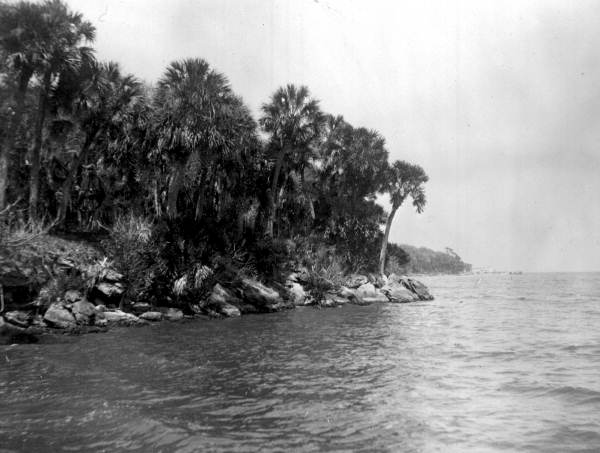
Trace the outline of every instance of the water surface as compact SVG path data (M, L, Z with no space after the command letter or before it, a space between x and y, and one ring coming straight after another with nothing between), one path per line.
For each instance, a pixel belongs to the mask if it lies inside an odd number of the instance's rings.
M53 344L0 346L0 451L34 452L125 451L386 451L445 452L530 451L535 452L600 451L600 274L527 274L424 277L437 300L410 304L387 304L319 310L308 308L288 312L217 321L196 321L180 324L164 323L142 328L115 328L107 333L64 338Z

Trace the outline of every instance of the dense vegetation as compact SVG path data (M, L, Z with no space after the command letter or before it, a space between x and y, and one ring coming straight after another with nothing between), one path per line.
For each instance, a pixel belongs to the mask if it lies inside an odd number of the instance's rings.
M128 278L134 294L171 292L174 282L188 276L201 281L212 273L243 272L271 279L288 262L302 263L317 274L385 271L386 262L405 263L407 256L398 246L386 247L391 222L398 207L409 198L420 213L425 205L424 185L428 178L421 167L402 161L390 163L384 139L377 131L349 124L342 116L327 114L305 86L288 85L277 89L262 107L257 121L224 76L199 57L170 63L155 86L148 86L132 75L122 73L118 63L97 61L92 45L96 28L60 0L38 2L0 3L0 212L4 230L43 223L56 232L89 232L104 236L103 247ZM388 216L375 200L378 193L390 194L393 209Z

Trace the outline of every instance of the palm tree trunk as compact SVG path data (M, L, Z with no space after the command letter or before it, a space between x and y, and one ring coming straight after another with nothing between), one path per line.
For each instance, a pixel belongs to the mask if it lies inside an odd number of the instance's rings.
M47 96L50 88L51 72L46 70L38 102L38 115L35 129L34 144L32 151L31 157L30 182L29 186L30 190L29 197L29 220L33 221L37 219L38 215L39 185L40 181L39 176L41 160L41 151L43 135L43 128L45 120L47 100Z
M25 98L30 80L33 72L29 69L20 74L18 89L15 95L15 104L14 113L11 119L9 126L6 130L4 139L0 145L0 210L4 209L7 203L6 192L8 185L8 169L10 153L13 151L17 136L17 131L20 125L24 109Z
M388 240L392 222L395 214L399 206L393 206L391 211L387 219L386 226L381 248L379 264L379 272L381 275L385 275L385 266L387 250Z
M277 209L279 202L278 191L277 193L278 182L282 166L285 155L288 150L289 146L285 145L281 149L277 157L273 178L269 195L269 216L267 221L266 234L268 238L273 238L273 227L275 222Z
M62 199L59 207L59 211L57 216L58 224L63 226L66 219L67 210L71 200L71 190L77 174L77 172L81 164L84 160L94 140L98 134L97 133L88 134L84 143L79 153L73 160L67 176L62 186Z
M179 193L184 182L186 163L185 161L179 161L173 167L169 183L167 198L167 215L172 218L177 217L177 204Z

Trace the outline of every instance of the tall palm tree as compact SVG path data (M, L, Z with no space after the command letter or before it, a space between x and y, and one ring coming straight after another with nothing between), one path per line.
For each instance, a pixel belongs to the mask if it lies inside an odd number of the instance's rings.
M324 116L319 106L319 101L311 97L308 88L304 86L297 87L292 84L280 88L273 94L269 103L263 104L261 109L263 114L259 121L264 131L270 134L272 143L277 147L277 156L275 162L269 195L269 210L266 231L267 237L273 237L273 226L276 218L279 201L279 192L281 171L284 163L290 163L294 153L303 153L310 149L319 138L322 126L324 122ZM304 162L305 158L298 161Z
M118 64L113 62L99 64L92 61L75 72L64 73L62 78L56 90L60 101L66 101L66 107L70 109L73 120L82 134L81 146L79 151L73 158L69 168L67 176L62 186L62 199L59 207L58 218L60 224L64 223L71 198L71 190L76 176L79 169L92 149L101 145L107 148L112 135L118 134L120 129L124 128L128 113L142 96L142 87L139 81L131 75L122 75Z
M210 162L215 154L219 152L229 153L236 149L248 134L254 134L255 125L241 99L234 94L226 77L222 74L210 68L209 64L203 59L188 59L171 63L158 84L154 99L155 111L155 130L158 152L166 155L171 165L167 195L167 216L176 217L179 194L184 184L187 165L193 155L204 163Z
M413 205L418 213L422 212L426 203L425 191L423 186L429 179L422 167L408 163L404 161L396 161L390 166L386 183L385 192L389 193L392 205L392 208L386 222L386 226L381 248L379 266L380 275L384 275L387 250L388 240L392 222L396 212L408 197L412 199Z
M8 184L8 169L9 155L14 149L17 137L17 132L22 120L26 94L35 71L40 67L43 58L40 32L43 28L43 20L44 8L41 4L24 1L20 1L16 3L0 3L0 48L4 75L12 89L12 99L9 103L9 117L3 127L0 145L0 211L6 206L6 191Z
M29 205L29 218L36 220L39 194L39 177L43 132L50 94L61 72L65 70L71 70L81 65L93 60L93 50L84 44L92 42L95 37L95 27L89 22L84 20L81 14L70 11L67 5L60 0L48 0L41 5L43 10L41 27L38 31L41 57L35 71L39 81L39 88L37 114L37 118L34 130L34 143L31 154L31 159Z

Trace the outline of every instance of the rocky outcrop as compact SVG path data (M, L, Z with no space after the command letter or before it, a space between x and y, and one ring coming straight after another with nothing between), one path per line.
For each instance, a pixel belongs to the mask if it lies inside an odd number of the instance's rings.
M397 283L385 285L381 289L382 293L386 295L390 302L401 303L405 303L412 302L418 300L418 296L407 289L402 285Z
M414 279L409 278L405 278L401 280L401 284L410 291L418 296L418 299L422 301L427 301L435 299L429 292L428 288L422 283Z
M241 316L241 311L239 307L242 305L242 301L219 284L216 283L208 299L200 305L210 314L214 314L218 316L233 317Z
M284 301L279 292L253 279L246 278L239 281L236 288L237 295L244 303L255 307L258 312L273 312L289 308L293 308L293 303Z

